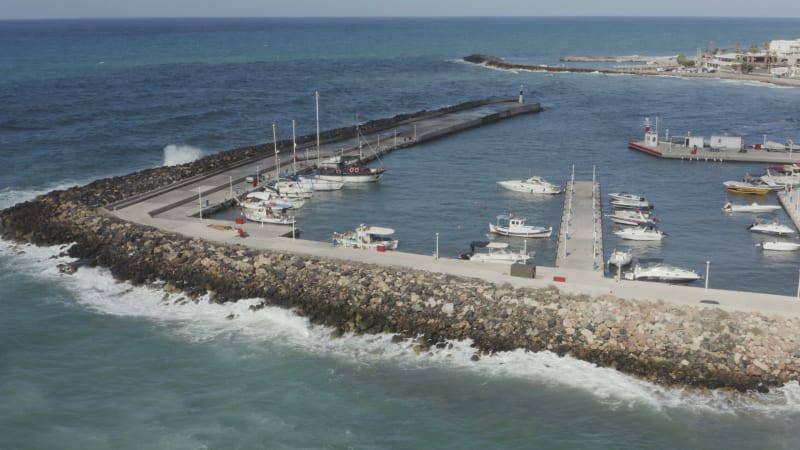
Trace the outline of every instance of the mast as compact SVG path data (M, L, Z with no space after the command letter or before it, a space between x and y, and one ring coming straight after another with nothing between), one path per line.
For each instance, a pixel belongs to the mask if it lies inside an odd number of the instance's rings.
M292 131L293 153L292 165L293 169L293 175L297 175L296 164L296 149L297 143L296 145L295 128L295 121L293 118L292 123Z
M276 174L276 178L279 179L280 177L280 160L278 156L279 152L277 147L276 130L276 126L274 122L273 125L273 134L274 150L275 154Z
M315 90L316 110L316 135L317 157L317 167L321 166L320 165L320 143L319 120L319 92Z

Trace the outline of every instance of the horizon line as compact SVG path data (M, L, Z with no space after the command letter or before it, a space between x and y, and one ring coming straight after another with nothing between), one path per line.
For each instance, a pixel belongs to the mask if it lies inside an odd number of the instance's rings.
M527 15L523 16L493 15L458 15L448 16L442 15L420 16L401 16L379 15L351 16L346 15L336 16L245 16L233 15L229 16L219 15L197 16L87 16L65 17L25 17L0 19L0 22L31 21L86 20L137 20L148 19L152 20L199 19L521 19L538 18L561 19L608 19L612 18L621 19L742 19L765 20L798 20L800 17L752 16L735 16L675 15L657 16L635 15Z

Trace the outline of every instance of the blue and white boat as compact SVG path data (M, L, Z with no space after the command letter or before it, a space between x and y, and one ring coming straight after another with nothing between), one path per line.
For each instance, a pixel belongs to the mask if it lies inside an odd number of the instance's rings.
M507 215L498 215L496 224L489 224L489 228L490 232L498 235L514 237L535 238L541 238L550 237L552 233L552 227L542 227L526 225L524 217L517 217L512 213Z

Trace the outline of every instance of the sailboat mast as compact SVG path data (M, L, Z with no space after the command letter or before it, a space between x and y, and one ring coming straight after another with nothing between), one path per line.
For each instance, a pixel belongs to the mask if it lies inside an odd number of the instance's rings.
M273 128L273 134L274 150L275 154L276 174L276 178L280 179L280 160L278 156L279 152L277 147L276 130L276 126L274 122L272 126Z
M320 142L319 119L319 92L315 90L316 110L316 135L317 157L317 167L321 166L320 165Z
M297 143L296 145L295 125L295 121L293 118L292 123L292 131L293 153L293 157L292 162L293 174L295 175L297 174L296 163L296 149Z

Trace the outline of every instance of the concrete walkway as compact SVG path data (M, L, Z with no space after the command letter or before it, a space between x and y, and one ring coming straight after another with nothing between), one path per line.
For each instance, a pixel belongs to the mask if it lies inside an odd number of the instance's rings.
M593 273L599 278L603 277L602 220L599 183L584 181L576 182L572 181L567 183L565 190L565 204L563 209L556 261L556 267L568 269L577 269Z
M602 272L560 267L537 267L536 278L523 278L510 275L510 266L500 264L478 263L457 259L437 259L433 256L396 252L382 252L335 247L328 243L280 237L275 237L268 226L262 226L256 223L247 223L242 226L250 236L242 239L235 231L215 228L208 225L229 226L231 222L196 218L175 220L148 218L141 223L180 233L187 236L232 245L244 245L255 249L283 251L295 254L338 259L408 269L415 269L475 278L499 284L507 283L516 287L542 288L554 285L564 292L572 294L583 294L591 296L612 295L626 299L655 302L660 301L676 304L736 311L758 312L768 315L800 317L800 300L794 297L747 292L712 289L648 282L620 280L602 277Z

